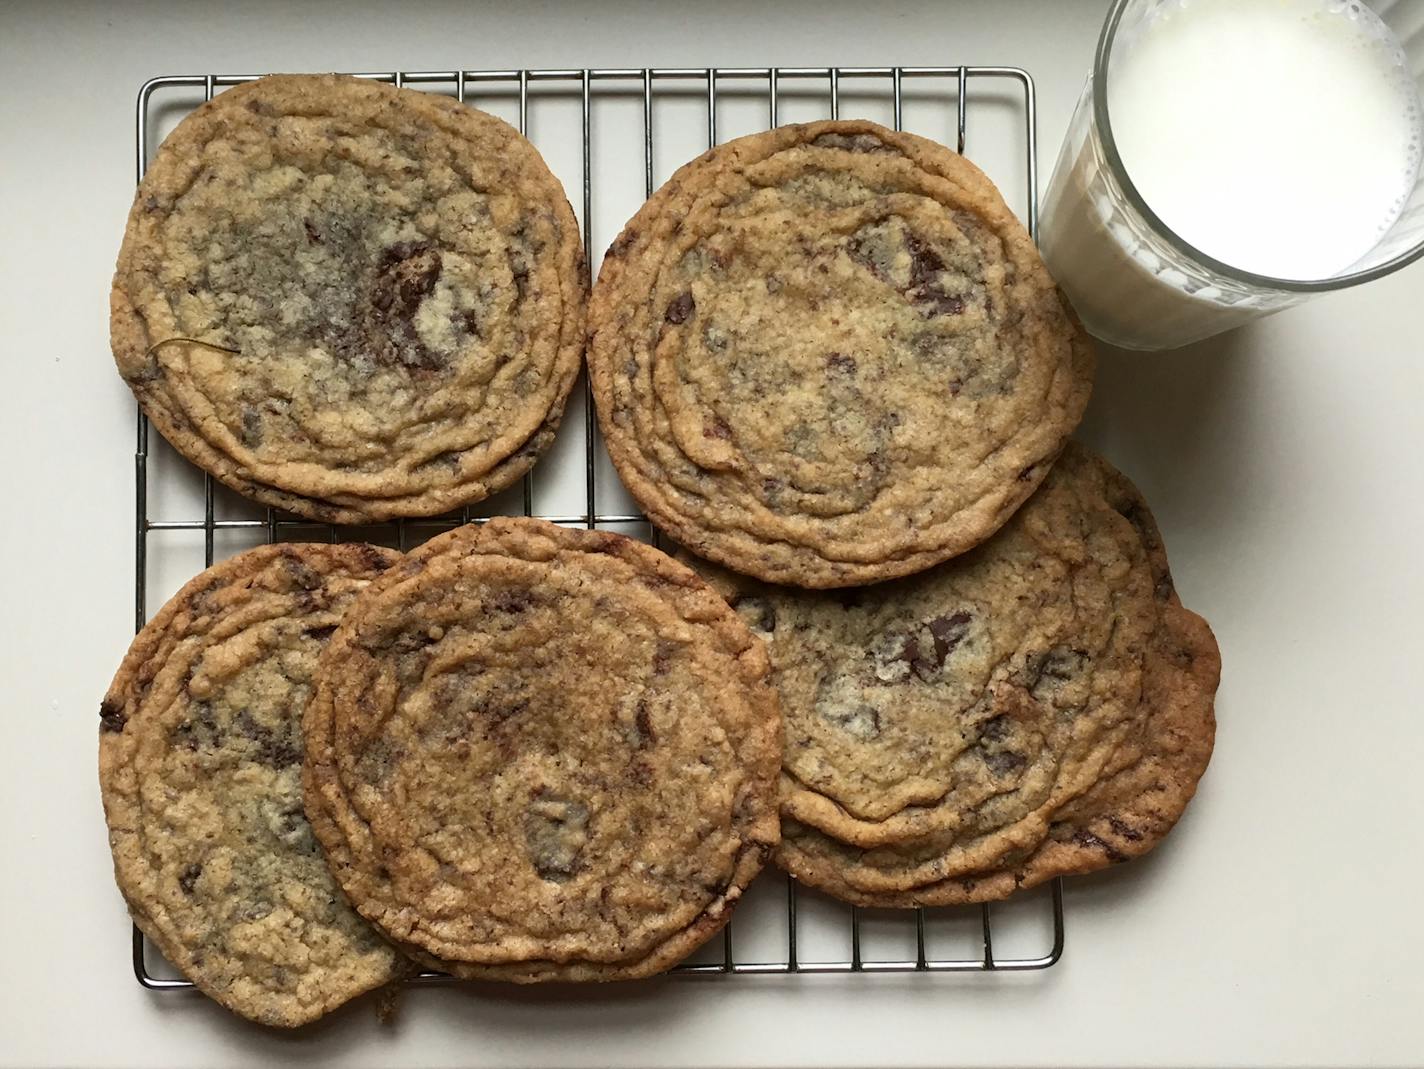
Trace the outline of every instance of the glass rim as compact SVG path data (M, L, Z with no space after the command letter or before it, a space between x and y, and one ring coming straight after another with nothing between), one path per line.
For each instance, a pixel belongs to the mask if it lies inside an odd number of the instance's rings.
M1376 266L1323 279L1307 280L1282 278L1251 272L1214 258L1181 237L1150 208L1129 175L1118 151L1112 131L1107 96L1108 63L1121 21L1128 5L1136 0L1114 0L1098 40L1091 77L1093 116L1108 166L1129 204L1167 244L1186 257L1233 282L1285 292L1314 293L1343 289L1381 278L1424 256L1424 240Z

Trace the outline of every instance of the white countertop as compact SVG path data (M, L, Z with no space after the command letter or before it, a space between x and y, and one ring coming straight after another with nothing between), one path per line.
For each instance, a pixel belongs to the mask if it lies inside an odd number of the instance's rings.
M157 997L130 976L127 919L112 881L95 776L96 705L131 635L133 407L108 355L106 293L133 181L132 120L135 89L152 74L222 71L684 65L1007 63L1027 68L1037 80L1043 182L1086 71L1106 0L954 3L707 3L675 16L672 4L363 5L7 5L0 11L0 331L7 374L0 405L8 516L0 529L9 578L0 654L6 702L0 745L0 1064L113 1066L574 1064L579 1065L1416 1065L1424 1061L1424 925L1417 905L1424 868L1424 727L1419 674L1424 576L1422 265L1173 355L1104 354L1085 435L1140 484L1163 527L1182 598L1215 626L1224 658L1217 752L1197 799L1172 837L1147 860L1067 884L1067 953L1054 969L1029 975L713 978L570 992L422 990L408 996L394 1028L358 1008L296 1036L267 1034L196 997Z

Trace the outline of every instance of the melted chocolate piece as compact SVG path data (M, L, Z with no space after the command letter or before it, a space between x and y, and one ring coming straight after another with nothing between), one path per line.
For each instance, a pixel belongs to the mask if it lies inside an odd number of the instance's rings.
M110 702L107 698L101 701L99 713L101 732L121 732L126 725L127 717L120 705Z
M203 867L200 863L194 863L186 866L178 877L179 886L185 894L191 895L197 881L201 875Z
M666 321L675 325L680 325L688 320L695 309L695 301L690 291L684 291L668 303L665 315Z
M580 854L587 840L589 813L587 807L575 801L552 797L536 797L524 814L524 831L527 854L538 876L545 881L563 883L573 876L581 869Z

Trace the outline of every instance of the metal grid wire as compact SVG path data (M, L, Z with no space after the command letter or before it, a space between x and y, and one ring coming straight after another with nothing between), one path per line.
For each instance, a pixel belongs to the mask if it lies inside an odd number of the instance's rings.
M519 132L526 133L532 84L552 87L535 98L579 101L582 111L582 231L586 257L591 255L591 223L594 192L591 127L592 102L602 90L642 94L644 197L654 190L654 104L661 92L705 94L707 146L718 144L717 109L719 87L728 83L765 95L767 126L778 126L783 85L823 87L830 118L841 118L842 84L853 79L859 89L888 94L896 130L902 128L905 81L935 78L955 86L953 127L958 151L964 154L970 82L988 80L1013 83L1021 93L1026 144L1026 216L1030 234L1037 239L1036 99L1033 79L1021 68L998 66L897 67L663 68L456 71L363 73L358 76L402 86L419 86L450 93L463 102L480 93L517 94ZM978 953L967 957L934 957L927 952L926 924L935 914L964 916L964 908L905 912L905 923L914 925L915 957L885 959L863 955L863 910L844 906L850 939L850 956L842 960L805 960L798 951L798 902L809 894L785 876L786 931L782 951L774 960L747 960L737 955L731 922L722 931L720 960L699 959L676 966L674 972L682 975L1033 971L1050 967L1062 958L1065 934L1061 880L1053 880L1050 890L1052 944L1041 956L996 957L991 905L978 906ZM203 475L203 515L195 518L154 520L149 515L150 425L138 411L135 458L135 629L145 624L151 532L203 531L205 567L214 563L216 532L247 530L269 541L359 538L390 543L402 550L443 530L488 519L464 510L439 517L396 521L352 532L267 509L263 518L221 518L215 515L215 484L211 475ZM147 166L154 96L162 90L201 91L209 101L217 90L255 79L256 75L157 76L140 87L136 111L136 164L140 181ZM585 376L584 507L578 514L540 516L565 525L647 524L642 515L599 511L597 504L597 440L591 393ZM135 925L131 933L134 976L144 988L167 991L193 988L189 981L155 975L149 968L147 940ZM522 515L535 515L533 471L523 479ZM428 971L408 982L415 984L450 983L453 977Z

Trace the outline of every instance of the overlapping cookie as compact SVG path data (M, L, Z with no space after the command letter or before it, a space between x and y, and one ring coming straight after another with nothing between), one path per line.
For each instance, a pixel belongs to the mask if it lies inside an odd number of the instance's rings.
M1081 447L1070 446L1038 491L993 538L964 556L908 580L837 593L815 593L768 586L700 565L767 645L785 720L780 864L804 882L856 903L873 906L943 905L996 899L1058 875L1087 871L1145 853L1169 831L1192 796L1211 754L1219 655L1208 625L1178 602L1157 528L1141 496L1119 473Z
M306 722L306 810L342 887L357 909L414 958L460 977L521 981L622 979L647 976L670 967L719 930L779 837L776 798L781 736L775 695L765 682L767 655L725 603L690 571L651 547L607 532L565 529L542 521L502 519L440 535L412 553L358 598L328 646Z
M101 706L99 776L117 880L137 924L197 987L234 1012L264 1024L291 1027L312 1021L351 998L410 972L410 965L347 905L327 868L302 809L302 721L319 653L355 595L400 557L371 545L291 545L261 546L202 572L169 601L136 637Z

